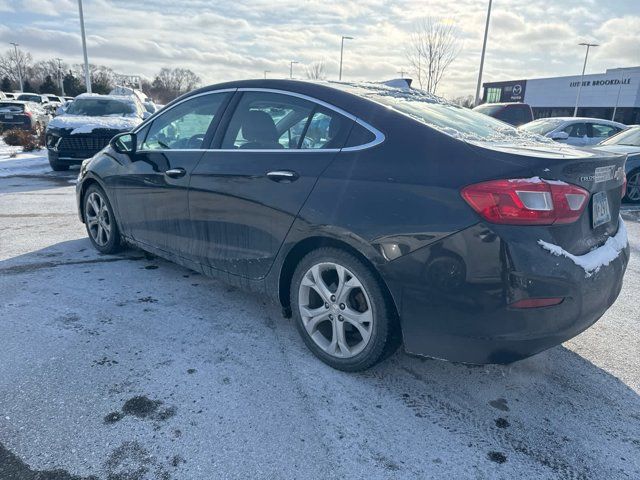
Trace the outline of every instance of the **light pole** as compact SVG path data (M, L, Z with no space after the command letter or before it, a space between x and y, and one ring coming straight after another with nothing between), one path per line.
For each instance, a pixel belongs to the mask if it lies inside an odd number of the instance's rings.
M581 46L587 46L586 50L584 63L580 80L577 93L576 100L573 117L577 116L579 102L581 90L583 79L585 73L588 56L590 47L595 47L600 45L598 44L583 43L578 44Z
M267 77L267 73L271 73L270 72L269 70L264 70L264 78L266 81Z
M91 84L89 70L89 66L87 50L86 43L86 39L83 13L82 0L78 0L79 12L79 17L80 21L82 42L84 59L85 81L87 93L92 93Z
M484 62L489 28L492 3L492 0L489 0L486 21L484 36L482 51L477 84L475 99L474 104L476 107L480 101L480 92L482 80Z
M18 71L19 82L20 88L20 92L23 92L23 83L21 67L17 48L19 44L12 42L10 42L14 47L16 62L17 67Z
M341 39L340 63L339 72L339 81L341 81L342 77L343 56L344 45L344 41L345 39L349 40L353 40L355 38L348 36L342 36Z
M56 59L58 63L58 75L59 87L61 91L61 95L65 97L65 94L63 82L61 72L61 63L62 59L60 58L56 58Z
M293 65L300 63L297 61L291 61L290 64L290 79L294 78L293 77Z
M396 72L400 74L400 78L404 78L404 74L407 73L402 69L398 72Z

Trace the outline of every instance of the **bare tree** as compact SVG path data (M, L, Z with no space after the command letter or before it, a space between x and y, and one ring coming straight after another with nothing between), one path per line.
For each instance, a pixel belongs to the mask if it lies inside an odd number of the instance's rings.
M447 69L460 52L461 48L458 32L454 25L450 23L443 23L432 17L428 17L419 21L412 36L406 53L412 69L420 88L435 94L440 83Z
M190 70L182 68L162 68L159 73L155 76L151 86L152 95L158 98L162 103L166 103L180 95L194 89L201 81L200 77Z
M15 49L8 49L4 55L0 55L0 77L8 77L14 84L19 85L19 72L22 72L23 80L26 78L31 67L32 59L31 54L20 49L17 49L17 55Z
M306 77L311 80L323 80L326 78L325 65L325 61L318 61L320 62L315 62L311 64L306 67Z

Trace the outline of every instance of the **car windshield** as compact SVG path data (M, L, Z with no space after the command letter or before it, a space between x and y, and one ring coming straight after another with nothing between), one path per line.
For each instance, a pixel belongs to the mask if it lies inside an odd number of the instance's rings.
M602 145L617 145L636 146L640 147L640 126L636 127L632 127L617 134L606 140L600 143Z
M519 129L520 130L535 134L544 135L550 132L559 126L564 120L558 119L539 119L520 126Z
M26 101L42 102L42 98L38 95L30 94L22 94L18 96L17 100Z
M9 102L0 102L0 112L6 113L7 112L20 112L24 111L24 104L20 104Z
M88 98L86 99L77 99L68 106L66 113L72 115L95 116L126 116L124 117L136 116L136 110L133 104L134 103L111 99Z

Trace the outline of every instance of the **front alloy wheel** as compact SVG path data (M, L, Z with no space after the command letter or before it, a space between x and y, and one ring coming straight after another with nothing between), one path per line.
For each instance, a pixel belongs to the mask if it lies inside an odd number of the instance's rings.
M299 331L307 345L315 355L334 368L349 371L363 370L373 365L383 357L392 343L394 319L393 310L379 281L362 261L348 252L332 248L324 248L312 252L302 259L295 272L292 285L291 304Z
M103 190L98 186L94 184L89 187L84 197L84 218L88 234L93 245L97 250L103 253L115 253L120 249L121 241L119 230L111 206L107 197Z

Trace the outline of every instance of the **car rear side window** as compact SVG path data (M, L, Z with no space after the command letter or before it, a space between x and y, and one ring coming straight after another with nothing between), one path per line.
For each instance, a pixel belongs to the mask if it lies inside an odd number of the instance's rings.
M281 149L332 149L341 147L345 139L349 120L338 113L321 106L311 101L287 94L257 91L248 91L243 93L230 121L222 143L222 149L264 150Z
M154 120L142 145L142 150L153 150L164 149L177 150L206 148L203 144L204 139L211 125L228 96L228 93L217 93L193 97L169 109Z
M352 148L362 146L370 143L374 141L376 137L371 131L359 124L353 121L353 125L350 132L347 140L345 144L344 143L344 148Z

